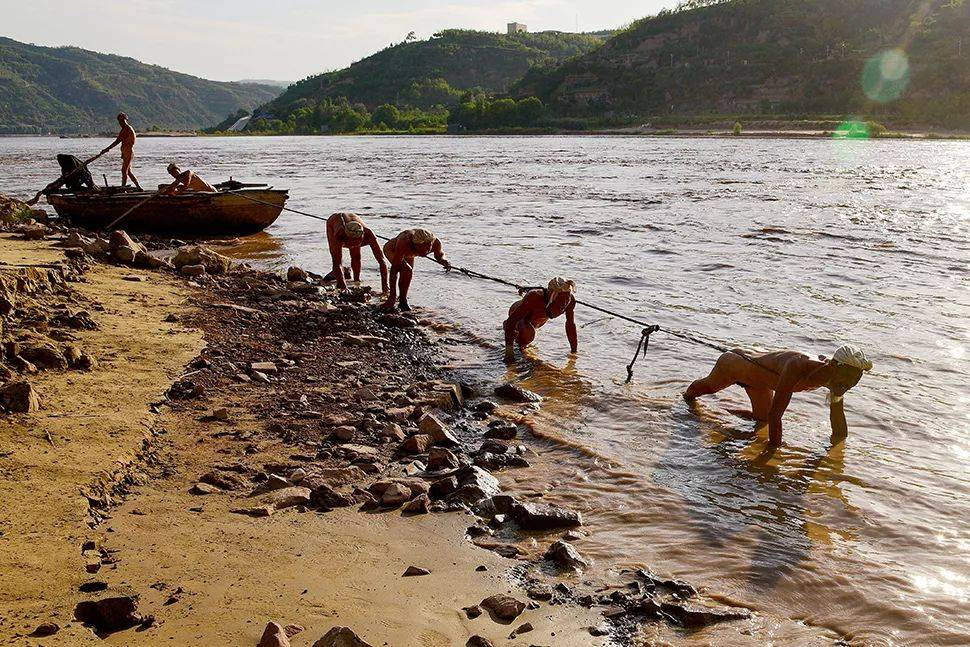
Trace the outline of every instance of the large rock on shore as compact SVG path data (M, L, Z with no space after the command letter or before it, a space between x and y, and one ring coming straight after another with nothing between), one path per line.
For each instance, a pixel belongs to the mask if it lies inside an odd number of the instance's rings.
M511 507L510 513L513 519L523 528L530 530L548 530L575 527L583 525L580 513L560 507L537 503L527 502L529 503L517 503Z
M312 647L371 647L373 646L359 637L354 631L347 627L336 626L329 631L325 635L314 643Z
M228 273L232 265L232 260L200 245L181 247L171 261L176 269L180 270L185 266L203 265L208 274L218 275Z
M14 381L0 387L0 401L7 410L16 413L30 413L38 411L40 406L39 398L30 383L26 381Z
M494 388L495 395L511 401L521 403L538 403L542 401L542 397L534 392L525 389L515 384L507 383Z
M476 466L469 466L459 470L455 475L458 481L458 489L451 497L466 504L473 504L484 499L492 497L499 494L501 490L498 480L488 472Z
M714 608L683 602L664 602L660 604L662 611L674 617L686 628L699 628L725 621L746 619L752 615L748 609L724 607Z
M282 626L274 622L269 622L265 628L257 647L290 647L290 642L285 630Z
M553 543L549 548L545 554L546 558L551 560L560 567L567 569L582 570L588 567L588 563L571 544L562 540Z
M506 594L497 594L484 599L479 606L489 611L494 618L505 623L510 623L522 613L526 607L524 603Z
M143 619L137 610L138 602L138 595L126 595L79 602L76 606L74 613L76 619L83 624L93 628L100 636L131 628L140 624Z

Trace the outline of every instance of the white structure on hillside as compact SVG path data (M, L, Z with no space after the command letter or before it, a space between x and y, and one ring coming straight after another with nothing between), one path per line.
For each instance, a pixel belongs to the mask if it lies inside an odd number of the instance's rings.
M525 33L529 31L527 25L515 22L507 23L507 34L512 35L518 33Z

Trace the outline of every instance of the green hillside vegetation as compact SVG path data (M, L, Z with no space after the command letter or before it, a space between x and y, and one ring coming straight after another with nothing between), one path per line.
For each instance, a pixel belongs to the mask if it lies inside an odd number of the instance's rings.
M138 129L147 130L151 128L193 130L218 122L228 114L242 108L251 109L277 95L280 89L264 85L209 81L124 57L102 54L72 47L53 48L30 45L0 37L0 134L92 133L117 130L116 113L125 111Z
M959 128L970 128L970 2L959 0L696 0L634 23L596 50L558 66L533 68L512 90L513 97L538 96L553 114L626 123L673 115L861 115L891 122Z
M504 92L533 66L550 67L561 61L592 51L604 41L597 36L556 32L524 33L511 35L465 30L445 30L422 42L412 39L393 45L342 70L317 75L291 85L282 95L258 109L249 130L270 130L278 132L319 132L321 127L332 132L338 129L323 118L338 105L345 105L359 114L376 110L383 105L392 105L410 116L406 121L410 124L422 124L443 114L442 109L459 101L464 91L477 88L492 93Z

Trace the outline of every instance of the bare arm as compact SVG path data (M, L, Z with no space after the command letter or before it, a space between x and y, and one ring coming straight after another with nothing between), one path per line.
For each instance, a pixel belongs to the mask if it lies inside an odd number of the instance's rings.
M847 436L848 432L847 425L844 413L844 403L842 397L831 399L830 406L830 420L832 431L832 442L838 442L844 440Z
M381 275L382 293L388 292L388 273L387 264L379 242L371 229L367 229L365 235L367 237L369 245L379 266Z
M115 140L108 146L99 153L103 155L122 142L122 138L120 132Z
M565 327L567 338L570 344L571 352L575 354L578 350L578 338L577 327L575 321L575 310L576 304L575 299L572 299L570 304L565 311L566 319Z
M523 298L511 306L508 317L503 324L506 353L508 358L513 357L515 336L518 325L523 318L527 309L525 305L525 299Z
M436 239L435 240L432 246L432 250L435 260L444 266L446 270L451 270L451 265L445 256L440 240Z
M800 377L800 372L793 368L789 363L782 371L776 386L769 411L769 442L773 445L780 445L782 438L782 418L789 405L794 392L794 388Z

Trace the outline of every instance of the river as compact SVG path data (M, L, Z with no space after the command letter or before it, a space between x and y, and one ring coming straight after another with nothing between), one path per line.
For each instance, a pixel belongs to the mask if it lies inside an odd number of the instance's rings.
M639 564L701 584L706 591L757 608L765 618L749 625L662 639L691 644L805 644L818 638L864 645L962 645L970 642L970 420L968 381L970 214L970 142L935 142L603 137L237 138L140 139L135 170L146 186L165 181L164 164L173 160L214 182L230 176L291 189L291 207L321 214L354 210L385 236L418 225L436 232L453 262L535 286L560 273L577 281L581 298L666 327L694 331L718 343L829 354L845 342L865 348L875 367L845 398L850 434L844 443L831 443L824 393L796 394L785 420L784 447L767 452L765 432L730 411L747 405L743 391L734 388L689 407L679 396L690 381L707 374L718 353L658 332L629 386L623 381L640 332L637 326L578 308L580 355L570 360L562 324L555 320L540 331L534 353L508 368L501 360L501 323L514 296L508 289L419 264L410 302L455 325L453 362L477 380L515 379L547 399L533 420L536 469L506 473L506 484L518 493L545 492L546 499L583 510L590 536L576 544L601 575ZM103 140L0 138L0 192L27 195L57 175L53 153L95 154ZM246 241L236 253L267 265L327 269L323 223L286 213L266 234ZM365 279L376 284L375 263L365 255Z

